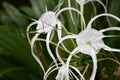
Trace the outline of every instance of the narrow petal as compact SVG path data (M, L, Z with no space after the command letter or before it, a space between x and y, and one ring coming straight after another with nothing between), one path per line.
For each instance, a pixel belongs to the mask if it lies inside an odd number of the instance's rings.
M53 39L54 35L54 31L52 31L51 34L50 41Z
M78 69L77 70L74 66L70 66L71 68L77 72L82 79L82 80L86 80L85 79Z
M73 55L74 55L79 51L78 47L76 48L72 51L67 59L66 65L69 66L69 64Z
M102 33L107 31L114 30L120 31L120 27L112 27L108 28L100 30L101 33L102 31Z
M64 62L61 58L58 51L58 48L61 42L67 39L76 38L76 36L74 35L70 35L68 36L67 36L61 39L58 43L56 47L56 52L57 58L58 58L60 62L64 64Z
M56 30L58 30L57 34L58 32L58 36L59 42L61 40L62 36L62 26L61 28L62 25L60 21L58 23L58 29ZM61 41L61 43L62 47L68 52L70 52L65 46Z
M95 80L95 77L97 69L97 60L96 53L95 52L91 50L92 54L91 52L91 55L90 55L93 61L93 70L92 74L90 78L90 80Z
M73 18L72 12L73 11L69 10L70 16L73 23L75 24L75 22ZM71 4L70 0L68 0L68 7L71 8Z
M54 66L49 67L47 71L45 73L43 79L46 80L47 80L47 77L54 71L58 69L60 69L60 67L56 67L56 65L52 65ZM57 66L58 66L63 64L57 64Z
M97 41L103 38L112 37L118 37L120 35L103 35L105 36L101 36L93 40L96 41Z
M91 28L92 23L98 18L104 16L108 16L113 18L120 22L120 18L118 18L118 17L111 14L105 13L97 15L90 20L87 26L87 28Z
M57 65L57 63L56 59L53 54L50 48L50 44L49 46L50 40L51 32L50 30L47 34L46 41L46 46L49 54L51 58L52 58L56 65Z
M75 80L79 80L79 78L75 75L77 74L74 74L70 69L70 74L74 76L75 78Z
M33 49L34 43L39 35L41 34L37 33L38 34L34 34L36 35L32 38L31 43L31 49L32 55L34 58L38 63L42 69L45 74L45 70L43 66L41 61L39 59L35 54Z
M57 18L62 12L63 12L67 10L72 10L78 13L78 15L79 13L83 21L85 27L86 25L84 17L80 11L74 8L68 7L66 8L64 8L59 11L56 15Z
M94 2L93 1L97 2L102 5L106 13L107 11L106 7L102 1L98 0L86 0L85 3L86 4L90 2Z
M58 27L57 31L58 29L58 39L60 40L62 36L62 27L60 26L62 26L60 21L59 20L57 25Z
M108 51L119 52L120 52L120 49L111 48L105 45L103 48L104 49Z
M91 3L92 3L94 8L96 8L93 2L94 1L95 1L102 5L105 11L105 13L107 13L107 9L103 2L99 0L89 0L85 2L87 3L91 1ZM106 17L106 19L109 25L111 25L110 21L108 17ZM94 9L95 13L96 15L96 9Z
M69 64L73 55L77 52L78 52L78 48L75 48L70 54L68 58L67 57L66 68L67 66L66 71L66 78L69 79L69 70L68 72L69 68Z
M35 22L34 22L29 25L28 26L26 31L27 33L26 32L27 38L30 44L30 42L29 31L32 26L38 23L37 21Z

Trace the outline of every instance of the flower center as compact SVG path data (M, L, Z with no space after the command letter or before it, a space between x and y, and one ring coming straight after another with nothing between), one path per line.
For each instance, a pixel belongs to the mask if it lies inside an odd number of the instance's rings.
M88 40L86 43L87 45L91 45L91 41Z

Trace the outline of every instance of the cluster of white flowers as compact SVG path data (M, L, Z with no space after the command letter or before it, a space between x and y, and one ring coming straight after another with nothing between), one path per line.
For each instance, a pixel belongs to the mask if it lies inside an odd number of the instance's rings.
M79 10L75 8L71 7L70 0L68 0L68 7L62 8L63 9L59 9L55 12L51 11L46 11L46 12L42 14L40 18L29 25L27 29L27 32L31 30L30 29L33 25L37 25L36 28L36 33L34 37L30 39L29 34L30 33L27 33L27 37L31 47L31 51L33 56L37 62L38 62L44 73L44 75L43 79L46 80L50 74L56 70L58 70L58 74L57 74L55 79L58 80L70 80L70 76L72 76L77 80L79 80L79 77L81 77L81 79L85 80L84 76L81 73L75 66L70 64L70 62L73 56L77 57L76 53L77 54L85 54L90 55L93 61L93 71L91 75L90 80L94 80L95 78L97 67L97 58L96 54L98 54L101 49L103 49L109 51L120 52L120 49L117 49L111 48L104 44L103 38L112 37L114 37L114 35L104 35L104 32L112 30L116 30L120 31L120 27L110 27L105 29L99 30L95 30L97 29L92 28L92 23L98 18L104 16L111 17L120 22L120 18L117 17L111 14L106 13L107 12L104 4L99 0L75 0L81 7L82 8L83 8L84 5L91 1L95 1L101 4L105 10L105 13L94 16L88 23L87 25L86 25L84 17L83 12L84 9L81 9L82 11L82 12ZM62 36L62 31L63 25L58 16L64 11L66 11L66 10L70 11L70 14L72 14L71 11L74 11L80 14L82 22L81 25L82 23L84 27L79 34L75 34L71 33L71 35L67 35L63 37ZM46 33L47 34L46 39L46 47L50 56L53 60L55 64L56 65L52 65L54 66L49 67L47 71L43 68L45 67L41 64L43 64L40 60L36 55L33 49L34 49L34 44L37 39L42 33ZM53 38L54 36L54 32L55 28L57 30L58 40L59 40L56 46L56 54L57 55L53 55L53 54L50 47L50 42ZM67 39L75 39L75 41L76 45L77 45L75 49L71 52L67 49L63 43L64 39L65 41ZM64 50L70 53L67 58L66 62L62 59L59 53L59 47L60 43L62 45L63 49L66 49ZM61 1L59 1L63 3L58 3L60 4L64 3ZM56 58L55 56L56 56L58 57ZM59 61L56 60L58 59ZM74 73L73 71L74 69Z

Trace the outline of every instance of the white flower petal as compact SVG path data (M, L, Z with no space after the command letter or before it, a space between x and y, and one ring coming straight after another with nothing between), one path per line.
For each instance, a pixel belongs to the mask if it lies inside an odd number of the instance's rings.
M64 66L63 64L59 71L56 77L56 80L61 80L64 76L65 80L69 80L69 70L68 65L67 67L65 63Z
M51 58L52 58L56 65L57 65L57 63L56 59L53 54L50 48L50 44L49 46L50 41L51 31L49 31L46 38L46 46L49 54Z
M95 77L97 69L97 59L96 54L93 50L89 51L92 53L90 55L93 61L93 70L92 74L90 78L90 80L95 80Z
M92 23L98 18L104 16L108 16L113 18L120 22L120 18L118 18L118 17L111 14L105 13L97 15L90 20L87 26L87 28L91 28Z
M79 80L79 79L75 73L70 70L70 74L74 76L75 78L75 80Z
M70 66L71 68L77 72L82 79L83 80L85 80L83 76L78 69L77 70L74 66Z
M30 41L29 32L30 28L34 25L38 23L37 21L34 22L28 25L26 32L28 33L26 33L27 37L27 38L30 44L31 39Z
M76 36L74 35L68 35L70 36L63 37L58 43L56 47L56 52L57 58L58 58L60 62L64 64L64 62L61 58L58 51L59 44L63 41L70 38L71 39L72 38L76 38Z
M46 80L47 80L47 78L50 74L56 70L60 69L60 67L56 67L56 65L52 65L54 66L49 67L45 73L43 79ZM62 65L60 62L58 65L57 63L57 66Z
M86 28L86 29L79 33L76 38L76 42L80 52L84 53L85 54L89 54L89 51L92 50L96 51L97 54L103 46L101 46L105 44L104 43L102 39L103 36L104 38L104 35L100 32L94 29L90 28Z
M58 27L57 32L58 30L57 35L58 33L58 39L61 40L62 36L62 29L61 25L62 25L60 21L58 21ZM69 51L61 41L61 43L62 47L67 51L69 52Z
M72 10L78 13L78 15L79 13L83 21L84 26L86 26L85 20L84 17L80 11L74 8L68 7L66 8L64 8L59 11L56 15L57 18L62 12L63 12L67 10Z
M58 39L60 40L62 37L62 27L60 26L62 26L60 21L59 20L57 25L58 27L57 31L58 31L57 35L58 33Z
M34 43L39 35L40 35L40 33L36 33L38 34L34 34L36 35L32 38L31 43L31 49L32 55L37 62L38 62L44 73L45 73L45 70L43 66L41 61L39 59L35 54L33 49Z
M69 66L69 64L73 55L74 55L79 51L78 47L76 48L72 51L67 59L66 65Z
M40 18L43 22L44 23L51 26L55 26L57 23L57 19L55 13L56 12L48 11L47 12L43 14Z
M103 49L107 50L108 51L119 52L120 52L120 49L111 48L105 45L104 45Z
M54 31L52 31L50 39L50 41L53 39L54 35Z
M98 0L76 0L77 3L81 5L84 5L90 2L96 1L97 2L101 4L104 8L105 9L106 8L102 1Z
M107 31L114 30L120 31L120 27L112 27L108 28L100 30L101 33L102 31L102 33Z
M45 32L46 33L51 30L57 25L57 21L58 21L56 16L55 13L56 12L48 11L45 13L39 18L37 27L36 28L38 32Z

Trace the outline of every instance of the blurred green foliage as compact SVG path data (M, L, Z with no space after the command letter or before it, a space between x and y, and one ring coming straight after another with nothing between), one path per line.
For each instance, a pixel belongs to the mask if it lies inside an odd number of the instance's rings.
M34 59L31 54L31 52L30 47L26 38L26 29L29 24L30 23L32 18L35 19L39 19L42 13L46 11L45 7L47 6L48 10L54 10L58 3L58 0L29 0L26 5L20 4L19 6L15 7L16 6L14 2L16 2L15 0L10 3L9 4L10 0L7 2L7 0L3 0L6 1L6 2L1 2L3 9L1 7L0 14L0 80L42 80L43 74L38 64ZM98 54L98 71L96 76L96 80L120 80L120 75L119 69L119 65L113 61L108 59L99 61L99 59L106 58L111 58L117 60L119 63L120 59L120 55L119 53L115 54L110 52L108 52L101 50L100 54ZM79 25L78 14L74 13L73 14L74 20L76 20L76 26L69 17L70 17L69 12L64 12L60 17L60 18L62 22L68 30L69 31L75 33L79 33L80 30ZM113 14L119 17L120 17L120 0L109 0L107 8L109 13ZM42 55L38 55L44 64L45 68L47 69L51 61L51 60L47 54L47 51L46 51L44 42L39 42L40 46L39 47L41 51L37 54L41 54ZM86 55L85 55L79 60L75 61L78 65L76 66L86 66L87 64L91 64L88 70L85 75L86 77L90 75L92 67L92 61L90 61L90 57ZM104 17L95 21L95 22L93 27L97 29L102 29L110 26L109 25ZM87 4L85 7L85 18L87 22L89 21L92 16L94 10L91 4ZM105 39L105 43L113 47L120 48L119 44L120 40L120 38L113 38L115 39L109 38L111 39ZM96 10L97 10L97 14L105 12L104 11L102 7L102 6L95 2ZM110 23L111 21L112 26L120 26L120 24L110 18ZM77 7L79 6L74 3L74 0L72 0L72 6ZM120 34L120 32L115 32L111 31L110 34ZM52 77L48 80L55 80L53 79L56 74L52 74ZM66 0L62 7L68 6L67 5L67 0ZM70 47L70 43L69 42L65 45ZM106 4L106 0L102 0L105 4ZM51 45L54 50L55 46ZM56 41L57 37L53 39ZM16 0L20 2L22 1L20 0ZM43 37L45 36L44 34ZM66 52L61 52L64 53ZM62 55L65 56L67 55Z

